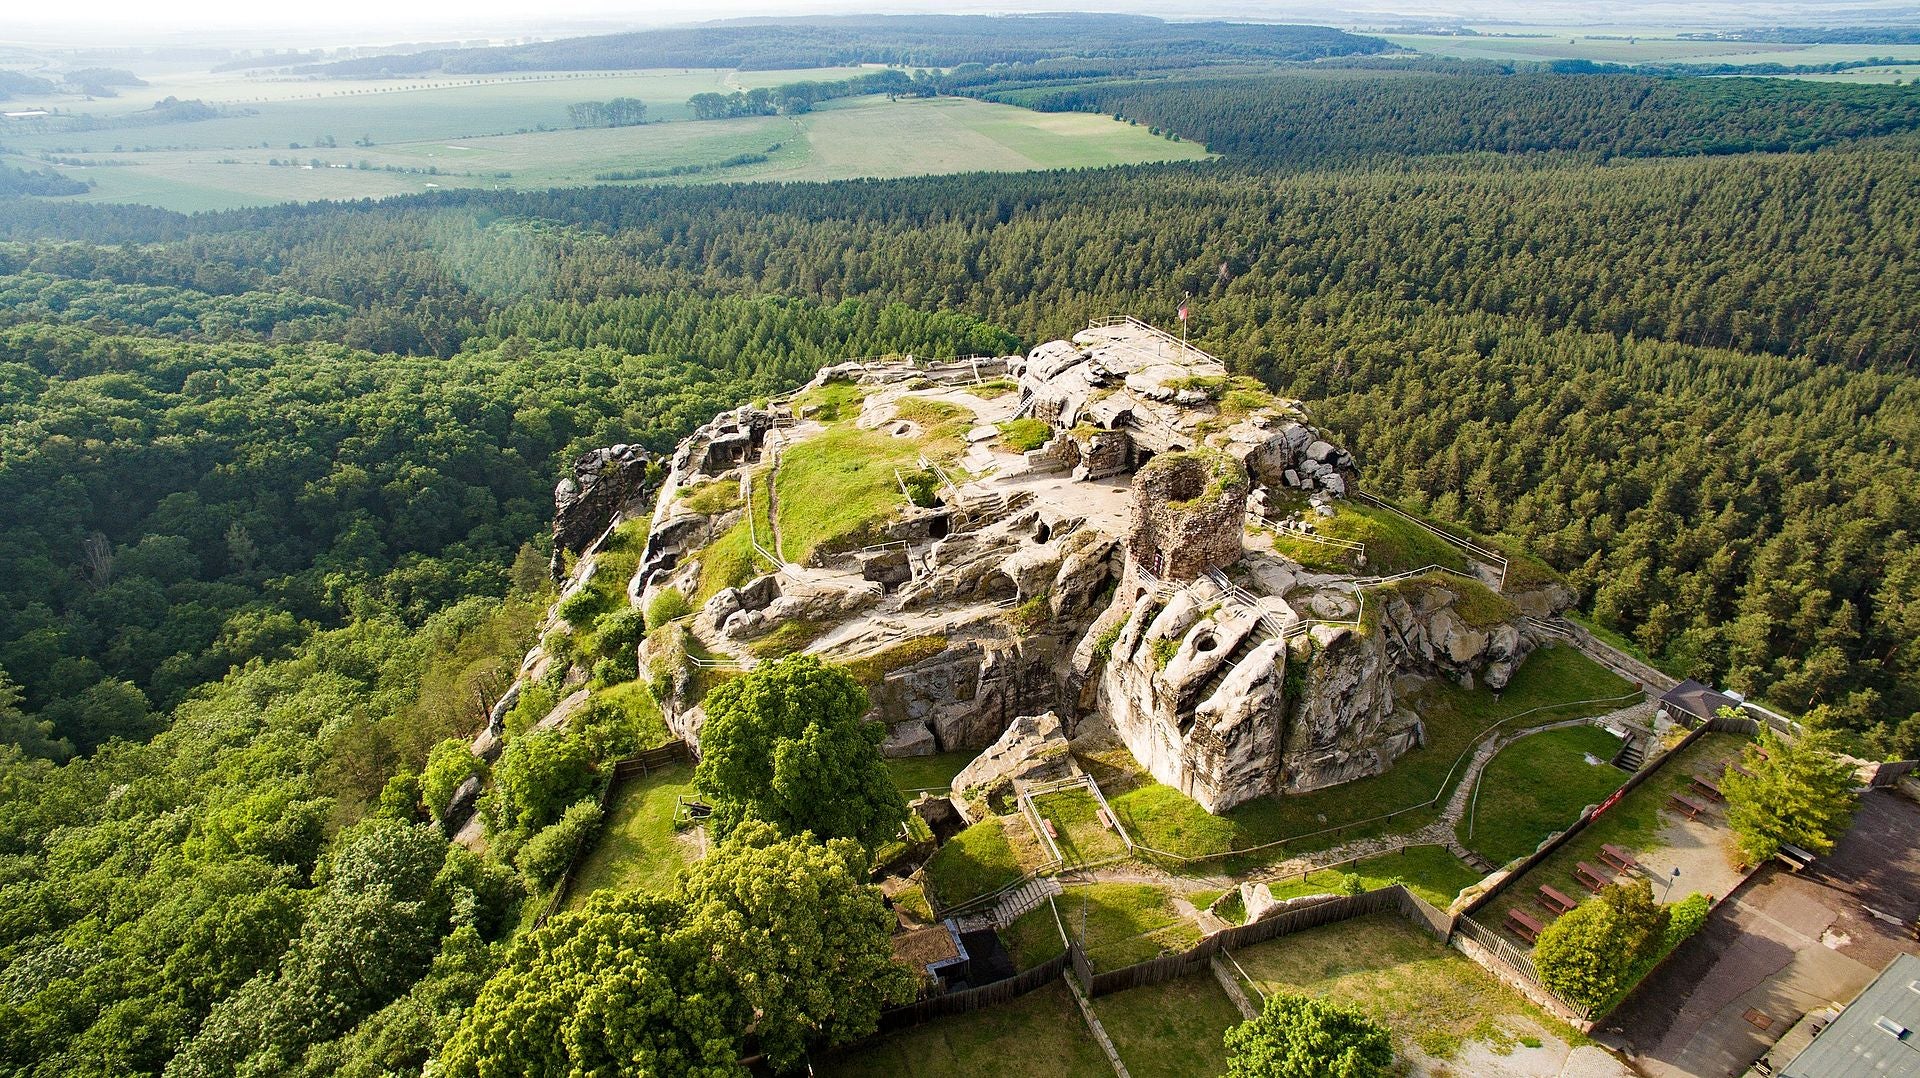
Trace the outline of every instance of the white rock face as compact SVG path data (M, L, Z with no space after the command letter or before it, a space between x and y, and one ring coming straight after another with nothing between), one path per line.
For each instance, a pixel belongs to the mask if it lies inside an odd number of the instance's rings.
M964 798L982 798L994 788L1017 779L1038 780L1060 777L1070 769L1069 748L1059 716L1051 711L1039 715L1016 718L997 740L956 776L951 788Z

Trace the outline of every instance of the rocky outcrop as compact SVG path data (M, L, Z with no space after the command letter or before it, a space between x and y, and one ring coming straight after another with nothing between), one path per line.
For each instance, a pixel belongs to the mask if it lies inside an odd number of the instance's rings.
M575 461L572 476L561 480L554 491L555 511L553 534L556 557L559 550L580 554L610 526L617 514L630 505L647 497L650 479L656 475L652 456L639 446L617 445L589 452Z
M1040 781L1066 776L1073 767L1062 723L1056 713L1050 711L1039 715L1019 717L1009 724L999 738L955 777L951 789L961 798L968 801L981 801L998 788L1016 781Z

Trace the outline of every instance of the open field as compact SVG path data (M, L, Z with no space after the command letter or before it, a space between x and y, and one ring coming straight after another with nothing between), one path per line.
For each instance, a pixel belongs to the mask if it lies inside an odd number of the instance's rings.
M1063 894L1016 919L1001 935L1018 968L1031 968L1065 951L1061 928L1080 940L1089 961L1097 972L1117 969L1166 954L1184 951L1199 942L1202 933L1198 925L1176 906L1173 893L1149 884L1119 883L1068 885Z
M1668 35L1635 33L1627 29L1591 33L1541 27L1522 36L1474 36L1386 34L1381 36L1405 48L1437 56L1502 61L1536 61L1576 59L1623 64L1658 63L1750 65L1757 64L1808 65L1865 60L1879 57L1920 59L1920 46L1831 44L1685 40Z
M648 775L625 782L620 789L595 844L583 862L568 897L568 907L578 906L592 891L609 888L663 892L672 887L687 863L696 856L701 840L697 832L676 833L672 825L677 795L691 794L692 766L680 764L659 768Z
M1428 903L1442 909L1448 907L1463 889L1479 881L1482 876L1441 845L1419 845L1311 873L1302 878L1270 882L1269 888L1274 898L1282 900L1313 894L1337 893L1346 876L1357 877L1363 889L1370 890L1402 883Z
M205 86L135 88L122 98L62 107L106 118L127 116L167 93L221 104L233 114L195 122L110 127L93 131L39 131L31 121L0 123L1 161L19 167L53 166L95 187L75 200L148 203L187 212L281 202L390 196L456 186L536 188L593 184L616 174L644 182L706 182L741 179L823 180L983 170L1013 171L1203 158L1205 150L1103 117L1077 113L1046 114L961 98L892 101L877 96L828 102L811 114L699 122L688 121L685 100L696 93L846 74L833 71L761 72L690 71L353 84L221 82L229 98ZM646 101L652 122L633 127L573 129L565 115L568 104L625 96ZM675 167L698 172L664 175Z
M958 750L933 755L890 759L885 761L888 770L898 788L912 796L915 792L931 790L943 791L949 788L954 777L980 754L975 750Z
M1391 914L1377 914L1295 934L1240 950L1233 956L1260 993L1291 992L1324 998L1361 1009L1388 1025L1399 1055L1417 1052L1442 1060L1454 1058L1476 1042L1512 1052L1537 1051L1545 1036L1585 1044L1585 1039L1543 1013L1466 958Z
M896 1033L880 1036L847 1052L813 1061L818 1074L843 1078L972 1078L987 1074L1021 1078L1109 1078L1114 1072L1091 1036L1067 988L1058 982L1006 1004L940 1019Z

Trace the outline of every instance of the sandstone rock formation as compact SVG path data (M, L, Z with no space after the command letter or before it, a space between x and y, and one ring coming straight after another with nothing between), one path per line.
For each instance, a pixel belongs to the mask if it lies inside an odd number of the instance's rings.
M572 475L556 485L553 535L556 552L555 567L559 566L557 551L564 550L578 554L603 533L622 509L646 496L653 456L638 446L619 445L587 453L575 461Z

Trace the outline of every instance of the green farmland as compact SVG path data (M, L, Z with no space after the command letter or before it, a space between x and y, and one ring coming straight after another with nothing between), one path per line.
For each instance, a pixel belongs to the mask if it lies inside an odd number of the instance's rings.
M297 201L383 197L451 187L538 188L585 185L623 176L628 181L681 183L726 180L825 180L978 171L1019 171L1203 158L1206 150L1104 117L1077 113L1046 114L968 99L843 98L808 114L692 122L685 107L688 96L794 81L845 77L847 69L780 72L708 71L517 75L508 78L354 82L158 79L115 100L53 103L56 107L118 125L87 131L56 131L32 120L0 124L0 163L29 168L50 165L94 187L74 200L145 203L187 212ZM631 127L574 129L567 120L568 104L632 96L647 103L649 123ZM223 108L228 114L202 121L139 125L130 118L165 93Z

